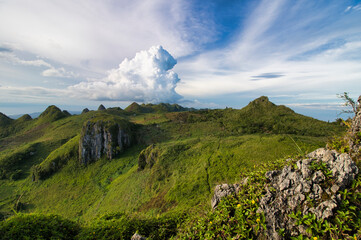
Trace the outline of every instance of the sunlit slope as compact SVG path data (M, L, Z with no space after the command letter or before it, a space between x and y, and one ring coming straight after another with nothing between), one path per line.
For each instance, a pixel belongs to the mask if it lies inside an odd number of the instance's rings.
M92 111L79 115L71 116L52 105L35 120L25 116L19 120L4 120L14 131L9 131L4 125L1 129L7 133L0 140L1 145L0 160L1 177L0 184L0 213L9 214L14 207L16 211L33 212L56 213L67 217L91 219L101 213L121 211L140 214L148 216L170 212L180 212L198 205L207 205L215 185L222 182L238 182L243 173L255 170L260 164L289 156L311 151L324 145L327 138L339 134L343 129L335 123L327 123L300 115L283 106L276 106L265 97L260 97L241 110L234 109L185 111L177 105L141 105L133 104L127 109L114 108L100 111ZM132 129L136 140L132 146L110 161L104 156L99 160L85 166L80 164L78 150L82 127L89 121L109 121L109 119L134 122L136 127ZM141 152L151 145L151 163L147 163L143 169L138 169L139 156ZM34 178L34 171L37 167L48 170L43 178ZM145 108L153 111L138 111Z

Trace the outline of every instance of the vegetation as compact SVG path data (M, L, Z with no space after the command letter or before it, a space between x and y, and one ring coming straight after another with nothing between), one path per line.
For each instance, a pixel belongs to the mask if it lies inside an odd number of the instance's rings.
M264 229L264 217L256 212L261 194L265 171L285 165L284 158L306 153L325 145L326 141L341 135L346 128L337 123L328 123L300 115L285 106L276 106L265 97L261 97L242 109L202 110L186 109L178 105L162 104L131 104L127 109L114 108L98 111L91 111L72 116L51 105L39 118L33 119L26 116L0 126L0 159L0 215L7 219L0 223L0 231L25 239L26 226L31 229L31 221L38 223L28 235L32 238L49 239L49 235L63 239L128 239L137 231L151 239L186 238L197 239L212 238L227 239L231 237L246 238L261 236ZM79 140L82 136L82 129L88 122L102 121L111 127L115 121L132 131L138 143L111 160L103 158L86 166L79 164L78 153ZM225 199L214 212L209 210L209 203L215 186L222 182L235 183L247 176L251 179L239 195ZM350 236L357 233L353 230L346 233ZM350 206L359 205L358 198ZM64 225L65 229L58 229L56 225ZM151 162L145 159L152 154ZM41 233L40 226L48 231ZM353 192L360 191L358 185Z

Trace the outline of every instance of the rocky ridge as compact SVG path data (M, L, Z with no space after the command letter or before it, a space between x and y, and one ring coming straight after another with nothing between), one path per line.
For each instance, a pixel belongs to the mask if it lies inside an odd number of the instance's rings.
M297 236L300 234L308 235L304 226L296 226L294 219L290 217L290 214L299 211L304 215L311 213L315 214L318 219L327 219L333 216L341 201L341 197L338 191L346 188L355 178L359 171L356 165L348 154L342 154L321 148L307 155L307 158L297 161L295 168L286 165L282 170L276 171L270 171L266 173L266 177L269 181L265 188L266 194L261 198L258 212L263 212L266 218L267 232L269 239L283 239L278 233L280 229L284 229L285 236Z
M316 215L317 219L328 219L332 217L342 201L339 191L343 190L349 186L355 178L359 171L355 163L347 153L340 154L333 150L328 150L324 148L320 148L307 155L305 159L300 160L293 166L286 166L281 170L268 171L265 175L268 181L265 185L265 193L259 202L259 209L256 211L265 215L268 239L283 239L300 235L300 234L307 235L306 228L302 225L296 227L295 220L289 216L293 213L300 212L304 215L311 213ZM211 202L212 208L215 209L221 200L223 198L230 195L237 194L242 187L247 184L248 179L246 177L241 184L222 184L216 186ZM282 228L284 237L278 234ZM289 159L290 164L293 159Z
M89 121L83 126L82 133L79 144L79 158L81 163L86 165L99 159L104 155L110 160L118 154L122 152L127 148L133 143L133 139L132 134L130 127L130 123L126 124L112 121L101 121L93 122Z

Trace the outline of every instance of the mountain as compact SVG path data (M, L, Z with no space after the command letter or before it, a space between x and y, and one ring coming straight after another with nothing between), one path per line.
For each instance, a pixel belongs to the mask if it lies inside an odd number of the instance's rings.
M244 108L239 110L235 109L197 110L184 108L174 104L141 104L133 103L123 110L119 108L104 109L97 111L85 111L79 115L68 115L55 106L49 106L38 118L32 119L26 116L21 120L11 120L3 125L9 130L0 139L0 213L5 216L11 215L14 207L18 212L56 214L73 220L96 221L118 221L127 226L140 224L150 227L156 221L158 230L170 231L166 223L177 225L186 212L207 209L215 186L223 182L234 183L240 181L241 175L254 173L262 166L291 155L303 154L325 145L326 140L343 132L345 128L335 123L328 123L303 116L284 106L278 106L270 102L267 97L261 97L251 102ZM92 225L89 229L101 229L100 225Z
M6 126L10 124L11 124L12 121L13 120L4 114L0 112L0 126Z
M36 118L40 116L41 112L33 112L35 113L24 114L20 114L10 115L8 116L12 119L17 119L25 115L29 115L32 118ZM81 111L66 111L68 112L72 115L76 115L81 113Z
M137 113L135 114L148 113L157 113L176 112L193 111L196 109L192 108L186 108L181 106L177 104L162 103L158 104L143 104L139 105L138 103L134 102L126 108L125 109L126 112Z

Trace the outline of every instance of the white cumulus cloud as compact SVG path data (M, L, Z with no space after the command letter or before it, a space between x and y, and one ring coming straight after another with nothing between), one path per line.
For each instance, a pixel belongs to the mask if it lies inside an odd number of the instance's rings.
M138 52L133 59L126 59L121 63L117 69L110 70L108 76L100 80L96 80L84 82L69 87L71 94L74 95L88 98L94 100L127 101L152 102L152 103L167 102L175 102L182 98L175 90L179 80L177 73L171 70L175 66L177 62L162 46L153 46L147 51Z

